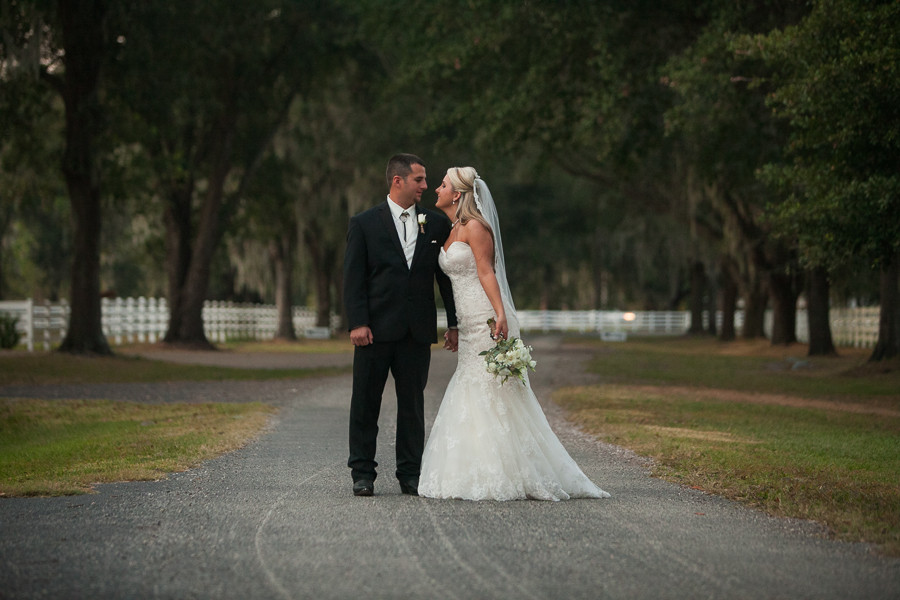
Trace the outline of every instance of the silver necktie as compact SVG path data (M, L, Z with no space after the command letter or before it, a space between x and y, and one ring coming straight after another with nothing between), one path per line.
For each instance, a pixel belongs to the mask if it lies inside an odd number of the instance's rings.
M403 240L406 241L406 223L409 217L409 213L407 211L403 211L401 215L400 214L400 219L403 225Z

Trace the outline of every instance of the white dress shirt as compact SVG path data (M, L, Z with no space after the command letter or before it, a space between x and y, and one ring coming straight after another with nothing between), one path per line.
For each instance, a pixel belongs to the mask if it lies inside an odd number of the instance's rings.
M414 255L418 232L418 228L417 215L415 209L415 205L408 209L404 209L396 203L388 196L386 200L391 211L401 245L403 247L408 267L411 267L412 260ZM409 216L405 224L405 235L406 239L404 242L404 224L400 218L404 210L408 212Z

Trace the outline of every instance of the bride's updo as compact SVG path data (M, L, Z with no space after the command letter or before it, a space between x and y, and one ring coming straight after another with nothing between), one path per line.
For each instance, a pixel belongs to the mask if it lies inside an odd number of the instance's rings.
M464 225L471 220L479 221L490 233L493 239L494 234L491 227L483 216L476 203L474 189L475 180L478 176L477 171L472 167L452 167L446 171L453 189L461 194L455 215L460 224Z

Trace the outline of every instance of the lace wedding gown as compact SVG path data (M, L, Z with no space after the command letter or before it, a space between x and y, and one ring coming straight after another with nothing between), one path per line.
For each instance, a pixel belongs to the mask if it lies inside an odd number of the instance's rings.
M572 498L602 498L610 496L591 482L574 462L551 429L526 377L525 383L511 377L503 385L486 371L484 357L477 355L493 345L487 320L495 315L477 275L474 255L466 243L457 241L439 255L439 266L451 278L459 325L458 366L448 385L424 451L418 491L421 496L475 500L507 500L520 499L561 500Z

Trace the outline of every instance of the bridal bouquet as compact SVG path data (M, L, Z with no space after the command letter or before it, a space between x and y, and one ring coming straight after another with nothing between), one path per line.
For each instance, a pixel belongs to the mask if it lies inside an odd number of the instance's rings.
M525 345L521 339L514 337L507 339L500 338L491 349L480 352L479 355L485 357L487 371L497 377L502 377L501 386L510 377L515 377L524 383L525 374L528 369L535 371L536 362L532 358L530 352L533 348ZM487 323L493 327L494 320L490 319Z

